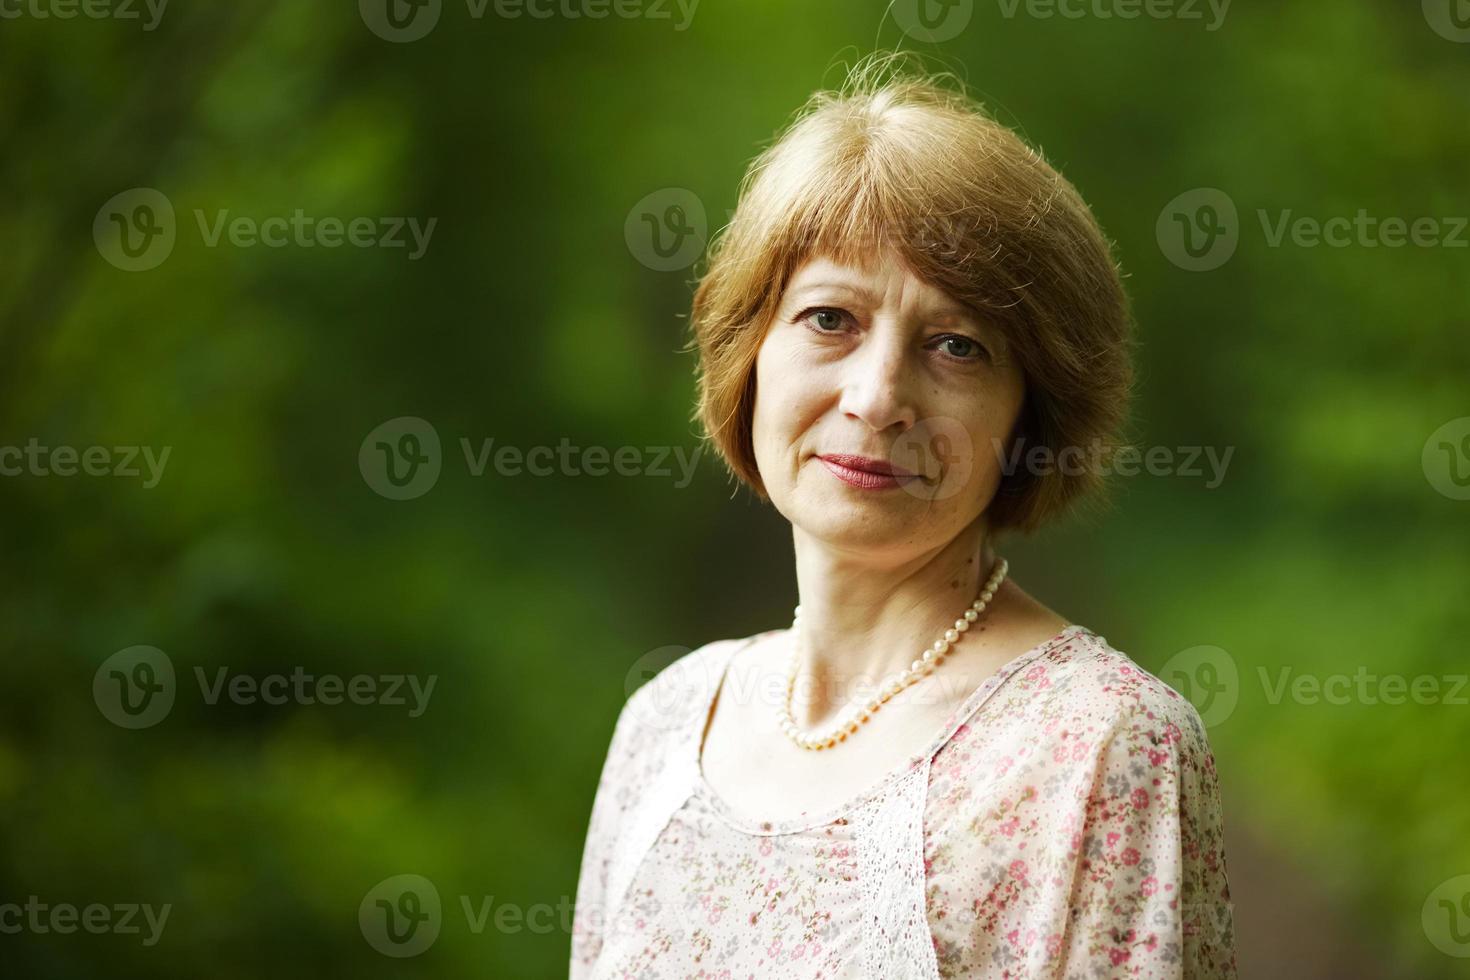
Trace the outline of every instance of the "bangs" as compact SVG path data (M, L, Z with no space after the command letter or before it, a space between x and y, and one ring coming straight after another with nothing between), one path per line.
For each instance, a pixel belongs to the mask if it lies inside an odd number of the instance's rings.
M788 198L790 207L777 216L777 224L768 242L787 253L784 257L793 267L821 255L855 267L867 267L875 256L891 250L907 260L918 257L912 244L922 240L920 232L924 224L925 202L900 198L863 168L853 167L826 174L824 180L801 186Z

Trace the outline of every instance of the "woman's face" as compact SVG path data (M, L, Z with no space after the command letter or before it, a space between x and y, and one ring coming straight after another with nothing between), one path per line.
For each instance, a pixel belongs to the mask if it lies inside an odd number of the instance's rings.
M760 474L773 505L798 528L841 549L888 552L894 560L947 545L986 509L999 483L1006 444L1024 401L1024 378L997 329L940 290L917 278L897 256L884 252L859 269L816 258L794 271L757 355L753 445Z

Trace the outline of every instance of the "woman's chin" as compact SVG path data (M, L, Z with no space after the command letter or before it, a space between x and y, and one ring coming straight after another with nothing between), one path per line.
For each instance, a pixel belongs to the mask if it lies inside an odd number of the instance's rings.
M946 533L938 524L929 502L900 493L879 499L868 499L837 496L805 501L786 516L792 523L811 536L837 548L880 548L901 544L912 546L917 539L940 538ZM948 537L953 537L960 527L948 531Z

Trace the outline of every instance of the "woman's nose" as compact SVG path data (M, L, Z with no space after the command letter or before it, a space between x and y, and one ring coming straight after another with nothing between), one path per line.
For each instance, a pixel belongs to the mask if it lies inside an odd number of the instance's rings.
M840 407L845 414L863 421L874 431L882 431L893 427L901 433L915 424L918 414L912 395L914 366L909 362L906 343L896 330L881 332L875 329L866 336L860 346L845 359L843 385Z

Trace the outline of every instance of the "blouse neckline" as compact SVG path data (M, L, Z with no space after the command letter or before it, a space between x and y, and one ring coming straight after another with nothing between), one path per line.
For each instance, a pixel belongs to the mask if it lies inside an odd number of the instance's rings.
M723 821L738 831L755 836L771 836L795 833L838 823L931 758L950 740L961 726L1011 677L1030 662L1064 641L1092 631L1079 624L1070 624L1048 639L1012 658L971 692L924 748L890 771L875 784L839 805L814 814L803 814L780 820L754 818L726 802L706 779L702 762L704 736L716 698L722 690L730 665L738 653L762 638L782 631L771 630L751 636L746 642L728 650L715 673L717 680L703 702L703 710L695 714L695 727L692 739L696 789Z

